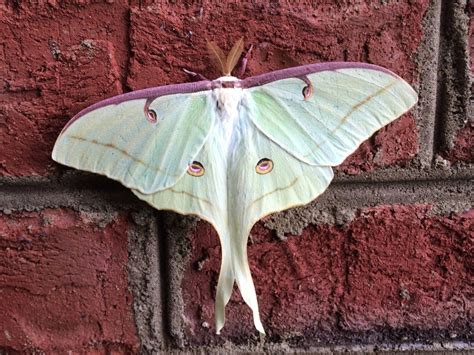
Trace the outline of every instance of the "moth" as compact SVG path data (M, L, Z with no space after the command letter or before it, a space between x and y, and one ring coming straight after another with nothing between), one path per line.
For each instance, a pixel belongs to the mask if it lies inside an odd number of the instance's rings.
M183 214L193 214L212 224L220 238L222 256L215 303L216 333L220 333L225 321L225 306L229 302L235 281L245 302L252 310L255 327L263 334L255 289L247 258L247 241L252 226L261 218L272 213L308 203L325 191L333 178L333 167L339 165L371 135L409 110L417 101L417 95L410 85L391 71L375 65L352 62L334 62L305 65L241 79L230 75L243 52L243 43L240 39L226 57L216 44L210 43L208 47L224 74L217 79L157 87L131 92L104 100L81 111L69 121L57 139L52 154L53 160L68 166L104 175L120 182L132 190L135 195L157 209L171 210ZM245 68L246 55L241 62Z

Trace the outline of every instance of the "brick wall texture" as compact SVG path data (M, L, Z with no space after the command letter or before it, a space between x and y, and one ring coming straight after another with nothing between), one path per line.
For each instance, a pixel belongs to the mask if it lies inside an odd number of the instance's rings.
M474 212L472 208L472 185L474 157L472 107L473 25L470 19L474 4L466 0L231 1L160 1L155 3L142 0L3 0L0 6L0 353L119 354L193 350L206 352L253 351L260 352L397 349L456 349L474 352ZM300 64L340 60L367 62L387 67L411 83L421 96L416 108L374 135L339 167L332 186L312 204L269 216L254 226L249 243L249 259L267 335L262 338L253 327L251 311L235 291L227 309L227 323L220 337L214 333L214 298L220 262L220 248L217 235L209 224L191 217L153 210L117 183L100 176L65 168L49 158L55 139L69 118L84 108L104 98L142 88L189 81L183 69L195 70L212 79L220 75L207 56L206 38L227 49L242 35L254 48L245 77Z

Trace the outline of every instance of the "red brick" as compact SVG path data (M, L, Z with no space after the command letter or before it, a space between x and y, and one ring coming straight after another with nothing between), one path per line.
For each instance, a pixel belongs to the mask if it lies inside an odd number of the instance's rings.
M363 171L370 171L376 166L385 167L397 164L403 165L416 156L418 141L417 130L413 115L409 112L388 126L383 128L372 137L361 145L358 150L351 155L341 166L336 169L351 175L355 175Z
M305 347L322 339L336 343L342 339L357 339L361 333L382 332L386 335L405 329L415 340L420 332L442 330L462 333L467 328L472 315L473 304L470 298L474 289L470 282L471 255L474 250L474 212L449 216L432 216L429 206L377 206L360 211L353 221L342 227L323 225L306 227L301 236L290 236L283 242L276 239L272 233L258 224L253 229L251 242L248 247L249 258L263 322L270 339L292 339ZM182 295L185 306L184 332L190 344L207 344L218 342L221 338L214 336L214 299L220 261L220 251L216 234L209 225L202 223L191 238L192 253L182 284ZM223 331L224 338L243 343L256 334L249 309L235 291L226 310L227 321Z
M474 121L471 121L467 123L465 127L459 130L455 140L453 149L449 151L446 155L448 160L454 163L461 162L470 163L474 163Z
M126 216L119 214L110 216L97 213L80 213L65 209L47 209L39 212L18 212L0 216L0 292L2 301L0 305L0 347L23 352L29 351L52 352L83 351L87 349L99 351L117 349L130 352L138 351L139 341L137 337L133 315L131 295L127 288L127 232L131 226Z
M378 327L388 327L393 329L408 327L424 330L429 329L442 329L449 330L459 323L468 324L471 317L474 304L470 296L474 291L469 270L472 266L472 255L474 248L474 212L449 217L435 216L429 217L430 211L428 207L418 206L381 206L363 212L350 226L350 242L348 250L348 260L347 291L342 299L341 310L342 318L341 325L345 330L360 331Z
M62 127L72 116L82 109L104 98L121 93L120 78L124 76L128 55L126 47L126 13L127 9L125 4L103 4L55 6L35 6L24 2L20 11L4 10L0 13L0 25L2 29L2 42L0 46L0 75L2 82L0 89L0 139L3 148L0 153L0 174L14 176L47 175L53 163L49 157L54 142Z
M384 4L365 2L352 5L324 4L298 8L294 5L246 2L237 4L219 3L210 5L198 4L185 7L171 4L135 9L132 13L131 49L133 54L128 79L129 87L136 89L190 80L182 69L188 69L199 72L211 78L217 78L219 74L208 59L205 39L216 41L220 46L228 49L242 34L248 45L253 44L255 49L246 75L254 75L299 64L340 60L363 61L381 65L394 71L410 82L415 82L418 77L418 69L415 62L416 52L422 38L422 20L429 1L413 2L388 2ZM418 133L412 115L407 115L392 124L368 142L341 167L342 171L353 174L376 167L397 164L411 160L416 155L418 147Z

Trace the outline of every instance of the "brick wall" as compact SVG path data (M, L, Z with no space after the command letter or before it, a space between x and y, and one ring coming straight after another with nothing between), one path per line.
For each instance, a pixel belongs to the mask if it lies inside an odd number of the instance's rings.
M152 353L167 349L238 350L263 351L349 349L472 349L474 312L473 262L474 240L472 198L473 129L471 88L473 40L469 15L474 6L466 0L366 1L316 1L297 6L285 1L195 1L182 5L162 1L154 4L143 1L42 1L7 0L0 7L0 353L97 353ZM337 171L335 182L313 203L265 218L253 228L249 245L249 257L267 337L261 338L253 328L250 311L236 291L227 309L227 322L221 336L215 335L213 311L220 256L218 237L209 225L196 219L151 209L118 184L102 177L61 167L49 159L54 140L70 117L80 110L104 98L140 88L187 81L183 67L213 78L219 76L206 57L206 37L227 48L241 35L255 47L246 76L300 64L338 60L363 61L385 66L409 81L420 94L419 104L410 112L370 138Z

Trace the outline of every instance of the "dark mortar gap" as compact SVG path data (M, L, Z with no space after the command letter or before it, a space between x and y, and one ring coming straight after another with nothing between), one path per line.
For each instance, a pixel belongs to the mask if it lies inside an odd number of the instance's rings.
M170 286L171 282L169 263L170 253L168 239L170 236L165 225L166 221L166 211L157 211L158 250L159 256L160 278L161 288L160 286L162 307L162 328L163 342L166 346L172 343L171 321L172 311L170 292L171 290Z
M443 133L446 128L446 124L445 120L448 114L447 105L448 100L447 96L448 94L447 75L444 71L446 67L447 62L444 57L447 55L446 50L449 50L446 45L446 41L445 36L448 36L450 22L453 21L450 18L452 14L448 14L448 11L452 12L451 0L442 0L441 5L440 30L439 40L439 46L437 76L437 94L435 115L433 143L433 159L443 150L446 144L445 138Z
M81 189L85 186L89 189L105 190L110 191L119 191L124 189L124 186L116 180L110 179L102 175L78 170L73 171L68 169L65 173L59 175L55 175L47 177L33 176L22 177L6 176L0 176L0 189L4 186L9 186L26 187L34 185L51 186L62 187L72 189L74 188Z
M26 352L18 350L12 347L6 346L1 346L0 349L0 355L18 355L25 354ZM34 353L33 351L30 353Z
M366 331L357 332L343 331L338 334L331 332L324 332L316 334L311 332L288 339L284 342L292 348L302 348L306 346L320 347L329 347L334 346L345 349L349 349L355 346L363 348L374 344L374 351L385 349L409 348L406 344L416 344L421 348L435 347L433 343L436 342L440 343L452 341L454 333L458 342L464 342L469 344L471 340L471 332L468 325L457 322L446 329L422 329L410 326L403 328L386 327L378 326ZM320 342L311 344L308 340L318 338Z
M350 284L349 279L350 269L350 265L352 258L349 251L349 247L352 239L352 234L342 240L342 245L341 249L343 257L342 259L343 265L342 267L343 271L343 281L342 283L344 291L340 295L337 301L334 302L335 312L335 326L338 330L340 332L344 330L342 312L340 305L343 304L343 299L350 291Z
M15 103L24 101L28 101L32 100L41 96L41 91L39 88L23 89L25 90L10 92L7 87L7 91L4 93L0 94L0 104Z

